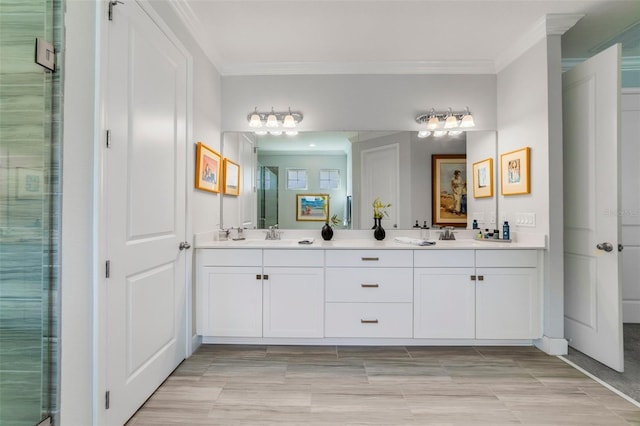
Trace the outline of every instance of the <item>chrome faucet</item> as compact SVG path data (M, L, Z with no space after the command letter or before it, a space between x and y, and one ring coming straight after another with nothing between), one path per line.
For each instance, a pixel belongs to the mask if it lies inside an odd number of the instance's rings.
M265 240L280 240L280 234L281 234L278 230L278 226L277 224L273 226L269 226L266 236Z
M455 228L451 227L446 227L443 232L440 233L440 235L439 239L442 240L455 240L455 236L453 230Z

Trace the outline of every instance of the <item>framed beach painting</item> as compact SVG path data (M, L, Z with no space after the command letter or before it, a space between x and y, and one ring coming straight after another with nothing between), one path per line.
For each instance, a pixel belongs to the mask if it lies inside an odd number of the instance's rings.
M484 198L493 196L493 169L492 158L487 158L487 159L473 163L472 169L473 177L473 194L474 198Z
M223 161L224 178L224 182L223 193L229 195L239 195L240 180L240 166L236 163L232 161L225 157Z
M328 221L329 207L329 194L296 194L296 221L303 221L326 222Z
M459 155L432 155L432 221L433 225L444 226L456 226L461 227L467 225L467 187L466 164L466 155Z
M210 148L201 142L198 142L196 152L196 165L195 188L210 192L217 193L220 191L220 181L222 166L220 154Z
M501 154L501 195L517 195L530 193L530 148L526 147L520 149Z

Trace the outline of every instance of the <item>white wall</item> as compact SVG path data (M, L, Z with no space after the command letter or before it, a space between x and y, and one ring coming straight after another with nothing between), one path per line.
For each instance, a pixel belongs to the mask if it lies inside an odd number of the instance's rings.
M418 130L419 126L415 121L416 116L433 108L444 110L451 106L454 110L462 110L468 105L473 115L478 130L496 130L496 75L300 75L288 76L226 76L222 78L222 127L224 131L249 131L247 116L256 106L262 111L268 111L273 106L276 110L283 111L289 107L304 114L304 118L299 127L300 131L357 130Z
M100 404L104 399L94 393L97 377L94 362L96 355L93 350L99 324L94 321L98 278L102 272L101 261L95 258L100 241L95 238L97 213L94 209L94 203L101 195L99 187L100 169L98 150L102 143L103 130L99 110L102 101L94 96L95 88L100 86L99 61L101 53L95 49L105 37L102 27L107 25L103 4L81 0L67 0L65 13L64 80L62 179L61 294L60 381L60 425L66 426L95 424L94 404ZM203 140L215 147L220 147L220 76L173 13L172 9L163 2L150 3L166 21L192 56L192 85L194 89L189 113L191 117L190 130L193 147L188 159L188 185L193 189L195 142ZM214 229L219 217L219 197L208 197L192 189L190 196L190 216L193 233Z
M496 132L488 131L481 132L468 132L466 141L468 189L467 198L468 220L468 228L472 227L473 220L476 219L480 229L496 229L497 201L498 188L496 184L497 182L498 170L496 158L496 148L497 138ZM491 157L493 168L493 196L484 198L474 198L473 193L473 163L485 160Z
M544 335L551 337L562 337L564 333L563 305L562 222L563 215L561 179L562 173L562 153L560 36L550 36L535 45L499 73L497 79L498 153L498 169L500 160L500 154L527 146L531 148L530 186L532 191L527 195L500 196L500 183L498 178L498 198L499 224L508 219L513 231L548 235L548 250L545 254L544 269ZM516 213L535 213L536 223L534 228L518 227L514 220ZM553 229L549 218L553 217ZM556 158L550 159L551 151Z
M60 352L60 425L93 425L93 388L94 366L93 362L94 324L93 318L94 296L94 222L94 171L95 163L94 148L96 117L94 92L95 76L94 55L96 2L67 1L65 19L66 30L64 52L64 83L62 165L61 279L60 290L61 323Z

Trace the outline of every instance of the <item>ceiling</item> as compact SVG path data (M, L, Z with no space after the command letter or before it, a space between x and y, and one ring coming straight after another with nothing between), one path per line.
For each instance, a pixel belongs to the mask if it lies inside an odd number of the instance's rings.
M640 56L640 25L633 26L640 21L640 1L629 0L354 0L172 0L171 3L222 75L359 73L495 73L542 36L545 29L545 16L553 14L575 14L585 16L563 36L563 58L586 58L616 41L623 41L624 56Z

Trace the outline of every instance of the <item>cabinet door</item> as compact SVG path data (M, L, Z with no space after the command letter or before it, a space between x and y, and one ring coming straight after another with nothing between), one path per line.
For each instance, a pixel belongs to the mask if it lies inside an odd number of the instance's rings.
M199 320L197 325L198 333L207 336L246 337L262 337L262 267L202 267L201 273L198 298Z
M483 279L477 281L476 292L476 339L533 339L541 337L541 330L540 303L541 296L537 279L536 268L477 268L477 275Z
M414 272L414 338L475 338L475 282L470 278L474 273L474 268L416 268Z
M323 268L290 268L270 267L264 269L264 275L269 277L264 279L264 316L263 331L264 337L324 337L324 279Z

